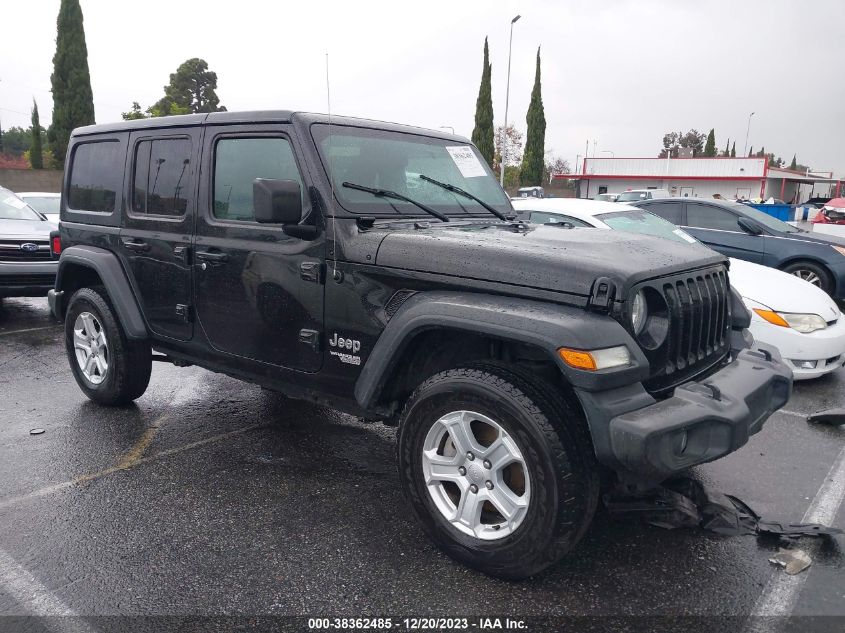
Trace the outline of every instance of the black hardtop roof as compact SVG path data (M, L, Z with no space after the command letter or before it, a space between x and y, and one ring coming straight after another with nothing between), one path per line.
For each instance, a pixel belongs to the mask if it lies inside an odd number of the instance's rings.
M205 125L302 122L306 125L317 123L371 128L404 133L421 134L464 143L469 142L466 138L438 130L354 117L332 115L284 110L261 110L259 111L221 112L160 117L94 125L77 128L73 131L73 136L79 136L126 131Z

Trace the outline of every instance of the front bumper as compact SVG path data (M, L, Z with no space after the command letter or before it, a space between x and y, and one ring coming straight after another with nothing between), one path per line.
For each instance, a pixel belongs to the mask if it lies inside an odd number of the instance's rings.
M57 260L29 262L0 262L0 297L18 297L45 296L50 288L54 287L58 264Z
M757 343L752 348L738 351L733 361L719 371L699 381L691 381L676 388L672 397L657 402L638 385L611 392L592 394L579 394L587 412L599 461L615 470L623 480L638 483L657 483L692 466L714 460L735 451L748 441L749 436L759 431L767 418L789 400L792 387L792 373L775 348ZM606 432L598 428L602 416L607 422Z
M755 340L776 347L792 369L795 380L810 379L819 377L836 370L845 363L845 317L840 316L836 323L824 329L809 333L802 333L790 328L771 325L754 312L749 329ZM801 367L802 361L808 361L816 366L811 368Z

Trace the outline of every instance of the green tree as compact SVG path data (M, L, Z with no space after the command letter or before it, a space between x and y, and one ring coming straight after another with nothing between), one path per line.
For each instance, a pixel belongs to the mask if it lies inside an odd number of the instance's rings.
M487 38L485 38L482 77L476 104L475 125L472 134L472 140L488 163L492 167L494 163L494 132L493 111L491 89L491 82L492 66L489 61L489 52Z
M793 170L797 170L798 165L797 160L797 156L795 153L789 166L789 169L795 171Z
M93 124L95 120L95 115L88 63L82 11L78 0L61 0L57 23L56 51L53 60L54 69L51 78L53 101L53 113L51 126L48 132L48 139L56 159L63 162L71 132L76 127Z
M141 110L140 104L136 101L134 101L129 111L121 113L121 117L125 120L135 120L148 118L148 116L145 112Z
M731 148L730 157L735 158L736 156L736 142L734 141Z
M31 141L31 137L30 130L17 126L13 126L2 132L3 141L0 153L4 153L14 156L21 156L30 149Z
M706 157L715 157L717 153L716 147L715 136L715 132L712 127L707 137L703 155Z
M525 186L532 186L541 185L543 176L545 152L544 146L546 123L541 92L541 69L540 48L538 48L536 62L535 79L530 102L526 118L527 124L526 142L522 165L520 172L520 185Z
M225 107L219 105L219 99L216 93L217 83L217 73L208 70L208 65L205 60L198 58L192 58L182 63L175 73L170 74L170 83L164 87L165 96L147 110L153 116L166 116L175 114L194 113L205 113L221 111L226 111Z
M33 98L33 103L31 123L32 123L31 131L31 142L29 156L30 164L32 169L44 169L43 151L41 135L42 129L40 125L40 121L37 103Z
M748 156L749 158L754 156L753 150L753 146L751 146Z
M726 143L726 146L724 151L722 154L723 157L729 157L730 155L730 139L728 139Z

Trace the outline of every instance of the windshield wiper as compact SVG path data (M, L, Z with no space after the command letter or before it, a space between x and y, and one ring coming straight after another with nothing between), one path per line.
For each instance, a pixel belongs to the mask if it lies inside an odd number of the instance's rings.
M420 174L418 178L436 185L453 193L458 194L473 200L500 219L507 222L509 218L484 201L472 194L460 188L448 183L444 183L422 174Z
M341 186L348 188L366 192L373 194L374 196L400 200L414 205L433 216L444 222L449 222L449 217L421 203L396 192L389 190L368 187L349 182L343 182Z

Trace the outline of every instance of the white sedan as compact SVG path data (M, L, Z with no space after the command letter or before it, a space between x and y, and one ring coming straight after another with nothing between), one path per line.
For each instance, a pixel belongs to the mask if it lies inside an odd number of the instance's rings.
M57 224L59 221L59 212L61 195L59 193L41 192L24 192L15 194L44 216L50 221Z
M845 364L845 320L835 302L824 292L815 286L792 275L768 267L730 258L730 284L739 292L752 315L750 331L757 340L777 347L791 365L796 380L820 377L837 369ZM568 224L575 228L584 227L617 230L649 234L678 241L695 242L694 238L674 225L646 211L629 205L580 199L554 198L550 199L519 199L512 202L521 219L535 223L550 224Z

